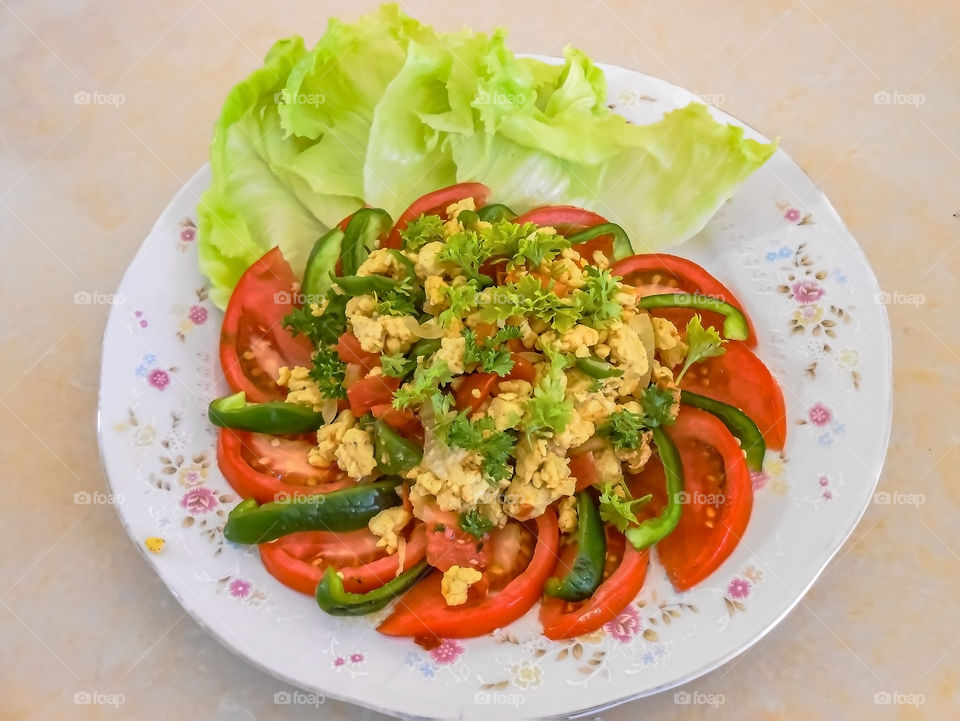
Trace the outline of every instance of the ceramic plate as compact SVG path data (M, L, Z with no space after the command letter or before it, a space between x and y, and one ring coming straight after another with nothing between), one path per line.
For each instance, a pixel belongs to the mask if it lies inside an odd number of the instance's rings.
M255 549L232 546L221 536L227 513L238 499L216 467L214 429L205 418L208 401L228 391L218 366L217 347L221 314L208 299L204 279L196 269L195 206L210 177L206 167L193 177L167 207L124 275L104 338L99 423L103 462L121 519L133 540L186 610L226 646L261 668L315 695L334 697L395 714L433 718L532 718L583 714L669 688L707 672L752 646L795 606L851 532L873 495L887 446L891 414L891 347L889 327L876 280L863 254L823 194L784 152L778 151L695 238L672 251L703 264L735 292L754 319L760 340L758 352L784 387L789 423L789 439L783 454L768 453L763 471L754 474L755 504L748 531L733 555L706 581L683 595L674 592L655 561L640 596L616 619L588 637L553 643L540 636L536 612L489 637L463 641L447 640L431 651L375 633L376 617L345 619L324 615L312 599L283 587L264 570ZM635 123L648 123L695 98L688 92L637 72L606 66L612 107ZM143 543L149 536L166 539L161 554L147 553ZM718 120L741 124L716 110ZM280 693L278 704L298 700Z

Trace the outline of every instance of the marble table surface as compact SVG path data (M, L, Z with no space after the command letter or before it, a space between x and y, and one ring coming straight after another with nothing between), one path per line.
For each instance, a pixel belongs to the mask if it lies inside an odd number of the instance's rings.
M5 276L0 287L0 464L6 501L0 509L0 719L198 718L232 720L281 717L272 697L286 687L226 651L189 619L138 554L109 506L74 504L74 493L105 489L97 452L95 422L101 337L108 306L74 304L75 292L111 293L154 220L176 190L205 161L211 128L227 89L256 66L274 38L299 33L314 41L330 15L354 17L374 3L324 0L241 4L224 0L76 1L0 0L0 255ZM956 521L960 508L960 330L950 309L960 296L960 4L933 0L840 3L823 0L746 0L736 3L605 0L461 3L407 0L406 10L443 28L507 26L515 50L554 54L573 43L598 60L638 69L688 88L773 137L820 183L860 242L891 298L913 296L914 302L889 305L895 352L895 412L892 440L880 490L924 495L919 506L872 503L858 528L801 605L752 651L684 688L725 698L719 706L676 705L671 692L603 713L605 721L650 717L725 720L950 718L960 706L960 538ZM332 700L321 708L284 706L282 718L371 719L382 716ZM75 693L110 695L117 704L76 704ZM115 95L115 104L82 104L83 92ZM877 694L910 694L914 703L876 704Z

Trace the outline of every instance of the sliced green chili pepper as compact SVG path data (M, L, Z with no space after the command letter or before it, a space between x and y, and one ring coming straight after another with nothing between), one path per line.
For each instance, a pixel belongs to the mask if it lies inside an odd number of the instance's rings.
M382 276L376 275L368 276L346 275L339 277L334 277L333 281L349 295L360 295L372 293L386 293L397 290L400 285L396 280Z
M652 429L653 438L665 473L667 505L659 516L642 521L638 526L628 528L625 535L628 541L639 551L650 547L671 533L680 520L682 509L680 496L684 488L683 472L680 457L675 445L663 429L659 426Z
M604 223L584 230L567 237L572 245L584 243L603 235L613 235L613 251L614 259L620 259L641 252L643 249L634 249L628 236L622 227L613 223Z
M500 221L507 221L512 220L517 217L517 214L504 204L489 204L478 210L477 213L479 220L492 223Z
M724 337L735 340L745 340L750 336L746 318L741 311L731 304L712 297L697 294L679 293L649 295L639 299L637 306L648 309L672 307L683 307L716 312L724 315L723 333Z
M706 411L717 417L740 442L741 448L744 450L748 467L754 471L762 470L766 449L763 437L759 429L753 420L736 407L686 390L681 390L681 403Z
M458 222L466 229L472 229L480 218L476 211L466 210L462 210L457 216Z
M390 216L385 210L378 208L361 208L355 212L349 221L343 236L340 258L343 275L354 275L372 250L376 248L379 238L387 232L392 226L392 220Z
M575 364L578 369L590 377L597 379L603 379L613 377L618 377L623 375L623 370L615 368L613 365L595 356L590 356L582 358L577 358Z
M410 353L410 357L414 359L418 357L428 357L441 348L441 339L422 339L414 344Z
M574 563L564 578L551 578L547 580L544 590L547 595L557 597L567 601L579 601L590 597L601 583L605 564L606 542L604 526L595 503L589 493L581 492L577 496L578 527L576 533L577 550Z
M331 272L335 267L337 259L340 256L344 234L338 227L334 227L316 241L307 259L301 287L302 293L312 302L319 303L331 285Z
M216 399L209 404L208 415L210 422L216 426L261 433L269 433L282 435L303 433L315 430L324 424L323 416L307 407L291 403L276 401L261 403L246 403L245 392L241 391L235 394Z
M407 273L407 277L411 278L415 277L415 266L414 262L399 250L395 249L389 249L389 253L401 263L405 268Z
M346 591L342 580L333 566L328 566L321 581L317 586L315 595L319 607L328 614L339 616L356 616L365 615L379 610L388 604L391 600L407 591L429 572L430 567L424 559L412 568L374 590L361 594Z
M381 511L399 504L400 500L395 489L401 479L395 478L370 484L360 485L328 493L293 497L260 505L253 499L244 500L231 511L224 529L224 536L232 542L244 544L258 544L271 541L294 532L317 530L339 532L355 530L366 527L368 521Z
M423 449L415 443L402 437L383 421L378 420L373 423L373 428L375 455L377 466L381 472L392 475L398 475L410 470L419 464L423 456Z

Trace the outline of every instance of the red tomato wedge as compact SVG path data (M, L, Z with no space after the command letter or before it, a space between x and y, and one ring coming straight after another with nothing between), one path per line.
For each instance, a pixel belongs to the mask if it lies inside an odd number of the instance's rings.
M533 365L525 358L517 352L512 352L511 357L514 365L505 380L523 380L533 384L536 379L536 371Z
M469 409L470 413L476 412L491 396L495 391L500 379L495 373L475 372L464 377L455 392L455 405L458 411Z
M710 296L728 302L743 312L747 320L750 335L746 343L751 347L755 347L757 342L755 330L751 320L734 294L722 283L702 267L688 259L668 254L641 254L622 259L613 266L612 271L623 278L623 282L636 287L639 295L647 295L680 292ZM704 326L711 325L719 329L723 326L723 316L709 311L695 311L684 309L659 309L653 314L666 318L682 329L696 312L702 316Z
M336 345L335 349L343 362L359 365L365 373L370 371L372 368L380 365L380 354L364 351L355 335L350 332L345 332L340 336Z
M315 444L308 441L283 438L223 428L220 432L217 447L217 456L219 468L234 490L244 498L253 498L260 503L268 503L285 495L308 495L328 492L349 486L354 484L337 466L315 467L306 462L309 451Z
M596 469L594 456L592 452L588 451L587 452L569 456L569 463L570 475L576 478L576 490L581 491L595 485L598 480Z
M558 598L545 596L541 602L540 615L544 635L553 640L571 638L596 631L608 622L613 620L630 604L640 591L645 580L649 557L649 551L640 552L625 543L622 555L616 568L600 585L590 598L579 603L569 603Z
M588 210L574 206L560 205L562 206L548 206L534 209L515 218L513 222L519 224L531 222L541 226L550 226L556 228L561 235L570 235L594 226L607 223L605 218ZM613 255L613 244L614 240L612 235L603 235L585 243L577 244L571 247L589 262L592 258L595 251L600 250L610 259Z
M785 405L782 390L764 363L742 342L730 341L725 344L726 351L721 355L693 364L682 379L680 384L683 389L721 401L739 408L755 422L764 437L767 447L773 450L782 450L786 441L787 425ZM681 415L688 411L684 408Z
M466 638L485 635L514 621L532 608L539 598L544 584L555 567L559 543L556 514L549 507L545 513L536 519L537 531L537 543L531 560L524 571L510 582L498 594L491 594L481 600L470 600L462 606L449 607L441 594L441 573L433 572L398 601L393 611L378 627L379 632L393 636L423 636L445 638Z
M224 375L233 392L244 391L249 402L264 402L285 398L285 391L275 383L280 366L311 366L313 349L309 341L303 336L294 336L283 327L283 317L294 309L294 284L297 280L279 248L273 248L246 270L235 287L226 310L221 330L219 354Z
M374 417L384 421L384 423L401 434L406 436L422 434L422 427L420 422L416 415L411 411L407 410L398 410L393 407L391 403L385 403L371 406L370 411Z
M482 183L460 183L428 193L417 200L401 215L387 237L382 243L381 247L400 249L402 245L402 239L400 232L406 228L409 222L425 214L435 214L446 218L446 208L453 203L469 197L473 198L477 208L484 207L490 194L490 189Z
M283 584L302 593L313 595L327 567L334 566L342 576L345 590L356 593L364 593L374 590L395 577L400 569L400 553L386 554L384 550L375 548L376 536L364 529L357 531L339 534L315 531L290 534L270 543L259 545L260 555L266 569ZM407 538L402 570L410 569L425 557L425 537L423 525L417 525Z
M673 532L656 545L658 556L675 588L679 591L687 590L711 575L735 549L746 529L751 514L753 495L750 476L739 443L718 419L706 412L684 405L675 425L666 429L679 451L684 474L684 503L680 522ZM665 484L662 465L653 457L642 473L629 479L631 491L637 497L648 492L655 496L645 511L656 514L663 505Z
M393 395L401 384L401 379L376 374L357 381L347 388L347 395L351 410L355 417L359 418L364 415L375 406L393 403Z

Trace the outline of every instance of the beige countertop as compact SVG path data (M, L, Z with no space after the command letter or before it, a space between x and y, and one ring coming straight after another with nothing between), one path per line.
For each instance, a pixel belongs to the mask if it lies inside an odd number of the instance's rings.
M286 687L226 651L188 618L132 545L110 506L74 504L74 492L104 490L94 428L102 335L108 305L74 305L75 291L111 293L153 222L177 189L205 161L210 131L227 89L254 68L274 39L297 32L315 41L330 14L355 17L372 2L233 3L226 0L55 3L0 0L0 245L5 277L0 290L0 448L5 496L0 515L0 719L159 718L249 719L277 717L272 695ZM640 717L764 720L953 718L960 707L960 536L956 520L960 510L960 329L954 316L960 259L960 5L939 0L840 3L823 0L749 0L723 3L613 0L461 3L409 0L406 10L443 28L508 26L514 49L555 55L572 42L597 59L654 74L705 96L769 136L781 136L783 146L824 189L868 255L885 290L925 296L921 305L890 305L895 353L895 413L892 441L880 489L925 495L922 506L872 504L853 536L798 608L758 645L734 662L686 686L686 690L725 695L721 706L677 706L671 692L602 714L607 721ZM283 718L368 719L378 715L332 701L320 708L286 706ZM74 704L78 690L123 695L122 706ZM876 692L920 695L923 704L875 705ZM76 92L122 96L118 105L76 103Z

